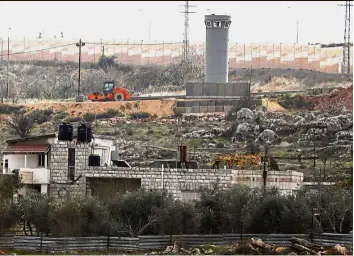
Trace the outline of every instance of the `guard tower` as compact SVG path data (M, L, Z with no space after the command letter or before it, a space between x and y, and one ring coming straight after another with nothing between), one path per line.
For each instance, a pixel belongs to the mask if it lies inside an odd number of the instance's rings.
M226 15L217 15L214 14L205 16L206 34L206 57L205 80L206 83L228 83L228 49L229 33L229 29L231 22L230 16Z

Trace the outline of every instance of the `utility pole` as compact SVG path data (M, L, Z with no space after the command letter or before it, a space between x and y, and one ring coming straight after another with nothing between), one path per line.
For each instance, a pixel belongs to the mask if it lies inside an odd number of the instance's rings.
M7 62L7 80L6 95L7 100L9 96L9 64L10 48L10 44L9 33L11 29L10 27L8 30L8 47Z
M298 44L299 28L299 21L297 21L297 29L296 40L296 44Z
M102 46L102 57L106 56L105 55L105 48L106 47Z
M80 78L81 80L81 47L86 45L85 44L85 43L82 42L80 38L79 43L76 43L76 46L79 47L79 67L78 82L78 86L77 95L80 95L81 89L80 87L81 83Z
M185 8L183 12L180 13L184 13L184 37L182 53L184 62L185 61L188 62L189 58L189 14L192 13L197 13L195 12L190 12L189 9L191 7L197 7L195 6L189 5L189 1L185 1L185 5L184 6Z
M350 65L351 65L350 60L350 29L351 25L350 21L351 17L351 6L350 1L346 1L345 4L346 5L340 4L338 6L345 6L345 23L344 34L343 53L342 71L342 75L347 75L349 78L351 74Z

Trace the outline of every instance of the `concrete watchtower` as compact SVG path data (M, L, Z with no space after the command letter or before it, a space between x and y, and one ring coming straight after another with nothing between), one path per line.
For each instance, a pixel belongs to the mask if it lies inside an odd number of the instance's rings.
M228 83L228 49L229 33L229 29L231 22L230 16L226 15L205 15L206 35L206 57L205 80L206 83Z

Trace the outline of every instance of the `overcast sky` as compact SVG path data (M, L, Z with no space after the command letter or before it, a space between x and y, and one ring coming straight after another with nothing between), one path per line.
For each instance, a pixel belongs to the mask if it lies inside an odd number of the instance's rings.
M64 31L64 39L101 40L125 40L164 41L182 41L184 28L184 14L179 13L185 9L179 5L184 5L185 1L169 1L161 2L148 1L144 2L132 1L107 2L103 1L91 2L76 2L72 1L54 2L40 2L0 1L0 37L7 38L8 28L11 28L10 38L17 39L34 39L38 36L38 32L42 31L44 38L50 38L59 37L61 31ZM247 43L293 43L296 39L297 20L299 23L299 43L317 42L321 43L342 42L344 31L344 7L337 6L337 4L344 4L344 1L309 1L289 2L285 1L273 2L269 1L249 2L231 1L227 2L217 1L190 1L189 4L197 6L189 9L198 13L190 14L190 42L205 42L204 14L231 14L232 23L230 29L230 42Z

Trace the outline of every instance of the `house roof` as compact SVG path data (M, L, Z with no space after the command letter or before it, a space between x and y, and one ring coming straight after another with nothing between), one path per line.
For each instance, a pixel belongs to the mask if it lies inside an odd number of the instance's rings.
M32 136L28 137L20 138L8 140L7 139L6 143L9 144L20 142L32 140L44 139L48 138L52 138L56 137L56 134L55 133L51 133L51 134L40 135L36 136Z
M34 154L42 153L46 153L49 151L50 145L46 144L37 145L21 144L9 144L2 153L5 154L21 154L25 153L29 154L33 153Z
M21 138L14 139L8 140L6 142L7 144L11 144L19 142L34 140L45 139L50 138L54 138L58 136L58 134L56 133L50 133L52 134L47 134L43 135L33 136ZM114 136L100 135L96 135L96 134L93 136L99 139L115 140L115 138ZM77 138L77 134L74 134L73 138Z

